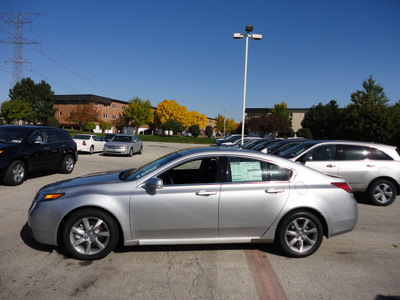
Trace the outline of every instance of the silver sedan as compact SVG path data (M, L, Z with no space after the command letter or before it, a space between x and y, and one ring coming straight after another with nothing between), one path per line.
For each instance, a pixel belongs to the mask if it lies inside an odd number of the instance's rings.
M107 142L104 146L103 150L103 154L108 155L112 154L113 155L127 155L131 156L135 153L143 154L143 142L135 135L122 134L118 134L113 137L111 141Z
M29 211L28 223L34 238L41 243L62 246L72 257L82 260L91 260L103 258L114 249L120 240L125 246L142 245L239 243L269 243L276 240L285 255L293 257L304 257L313 253L319 248L324 236L328 238L351 230L355 227L358 215L357 204L346 181L341 178L323 174L294 162L275 156L252 151L222 148L198 148L184 150L170 154L137 169L90 175L51 184L40 189L34 199Z

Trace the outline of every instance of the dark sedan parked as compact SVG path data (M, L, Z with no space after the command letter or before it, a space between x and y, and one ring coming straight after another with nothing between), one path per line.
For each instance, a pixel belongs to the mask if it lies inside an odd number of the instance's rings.
M0 126L0 180L2 179L3 183L7 185L19 185L25 180L28 173L34 171L53 168L57 168L64 173L71 173L78 158L76 145L67 131L61 129L41 126L9 125Z

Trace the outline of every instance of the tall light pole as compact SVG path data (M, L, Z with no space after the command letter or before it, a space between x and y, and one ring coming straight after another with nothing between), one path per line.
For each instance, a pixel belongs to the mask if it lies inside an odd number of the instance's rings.
M225 127L226 121L225 114L226 116L225 112L225 108L219 104L216 105L220 106L224 111L224 121L223 134L224 138L225 136Z
M259 34L254 34L256 33L250 34L251 33L253 29L253 25L247 25L245 29L247 33L248 34L234 33L233 39L241 39L246 36L246 41L245 62L244 83L243 101L242 122L242 130L241 143L243 146L244 138L245 116L245 106L246 96L247 76L247 71L248 51L248 41L249 37L254 40L261 40L263 35Z

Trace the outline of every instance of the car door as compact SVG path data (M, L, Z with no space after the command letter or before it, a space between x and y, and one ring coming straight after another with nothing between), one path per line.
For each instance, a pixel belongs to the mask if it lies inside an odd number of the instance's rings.
M318 145L310 149L304 154L295 161L303 163L307 166L323 173L326 173L334 175L338 175L338 166L339 164L336 156L337 154L336 148L336 144L321 144L323 145Z
M370 148L365 146L339 144L338 147L338 175L345 178L354 191L365 191L369 184L372 180L378 177L379 171L379 166L375 160Z
M130 210L131 218L131 228L134 239L155 239L159 240L170 239L213 238L218 238L218 205L221 183L216 181L215 177L219 164L219 157L205 157L200 159L190 160L184 162L157 175L157 177L163 179L163 188L157 189L156 193L146 190L145 185L137 188L132 193Z
M97 151L103 151L104 143L104 141L100 138L96 136L92 136L94 146L94 150Z
M35 170L44 169L52 166L52 162L51 158L52 150L47 140L47 136L44 130L35 130L28 139L28 144L27 153L30 159L30 163L29 166L31 170Z
M140 139L136 136L134 136L132 141L133 143L134 154L135 153L136 153L140 151L141 143Z
M219 236L224 238L227 237L260 237L266 232L279 214L286 202L290 192L290 179L292 175L292 171L288 169L282 168L275 164L261 160L238 157L227 157L226 173L227 175L226 182L222 182L221 189L219 212Z

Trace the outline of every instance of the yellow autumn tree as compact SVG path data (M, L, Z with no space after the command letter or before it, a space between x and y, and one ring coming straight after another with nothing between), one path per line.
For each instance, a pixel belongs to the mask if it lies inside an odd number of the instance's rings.
M168 100L166 99L158 104L155 112L158 120L161 125L170 119L178 121L184 125L185 127L189 127L193 125L199 125L200 128L205 128L207 121L207 117L195 111L188 112L186 107L180 105L174 100Z

